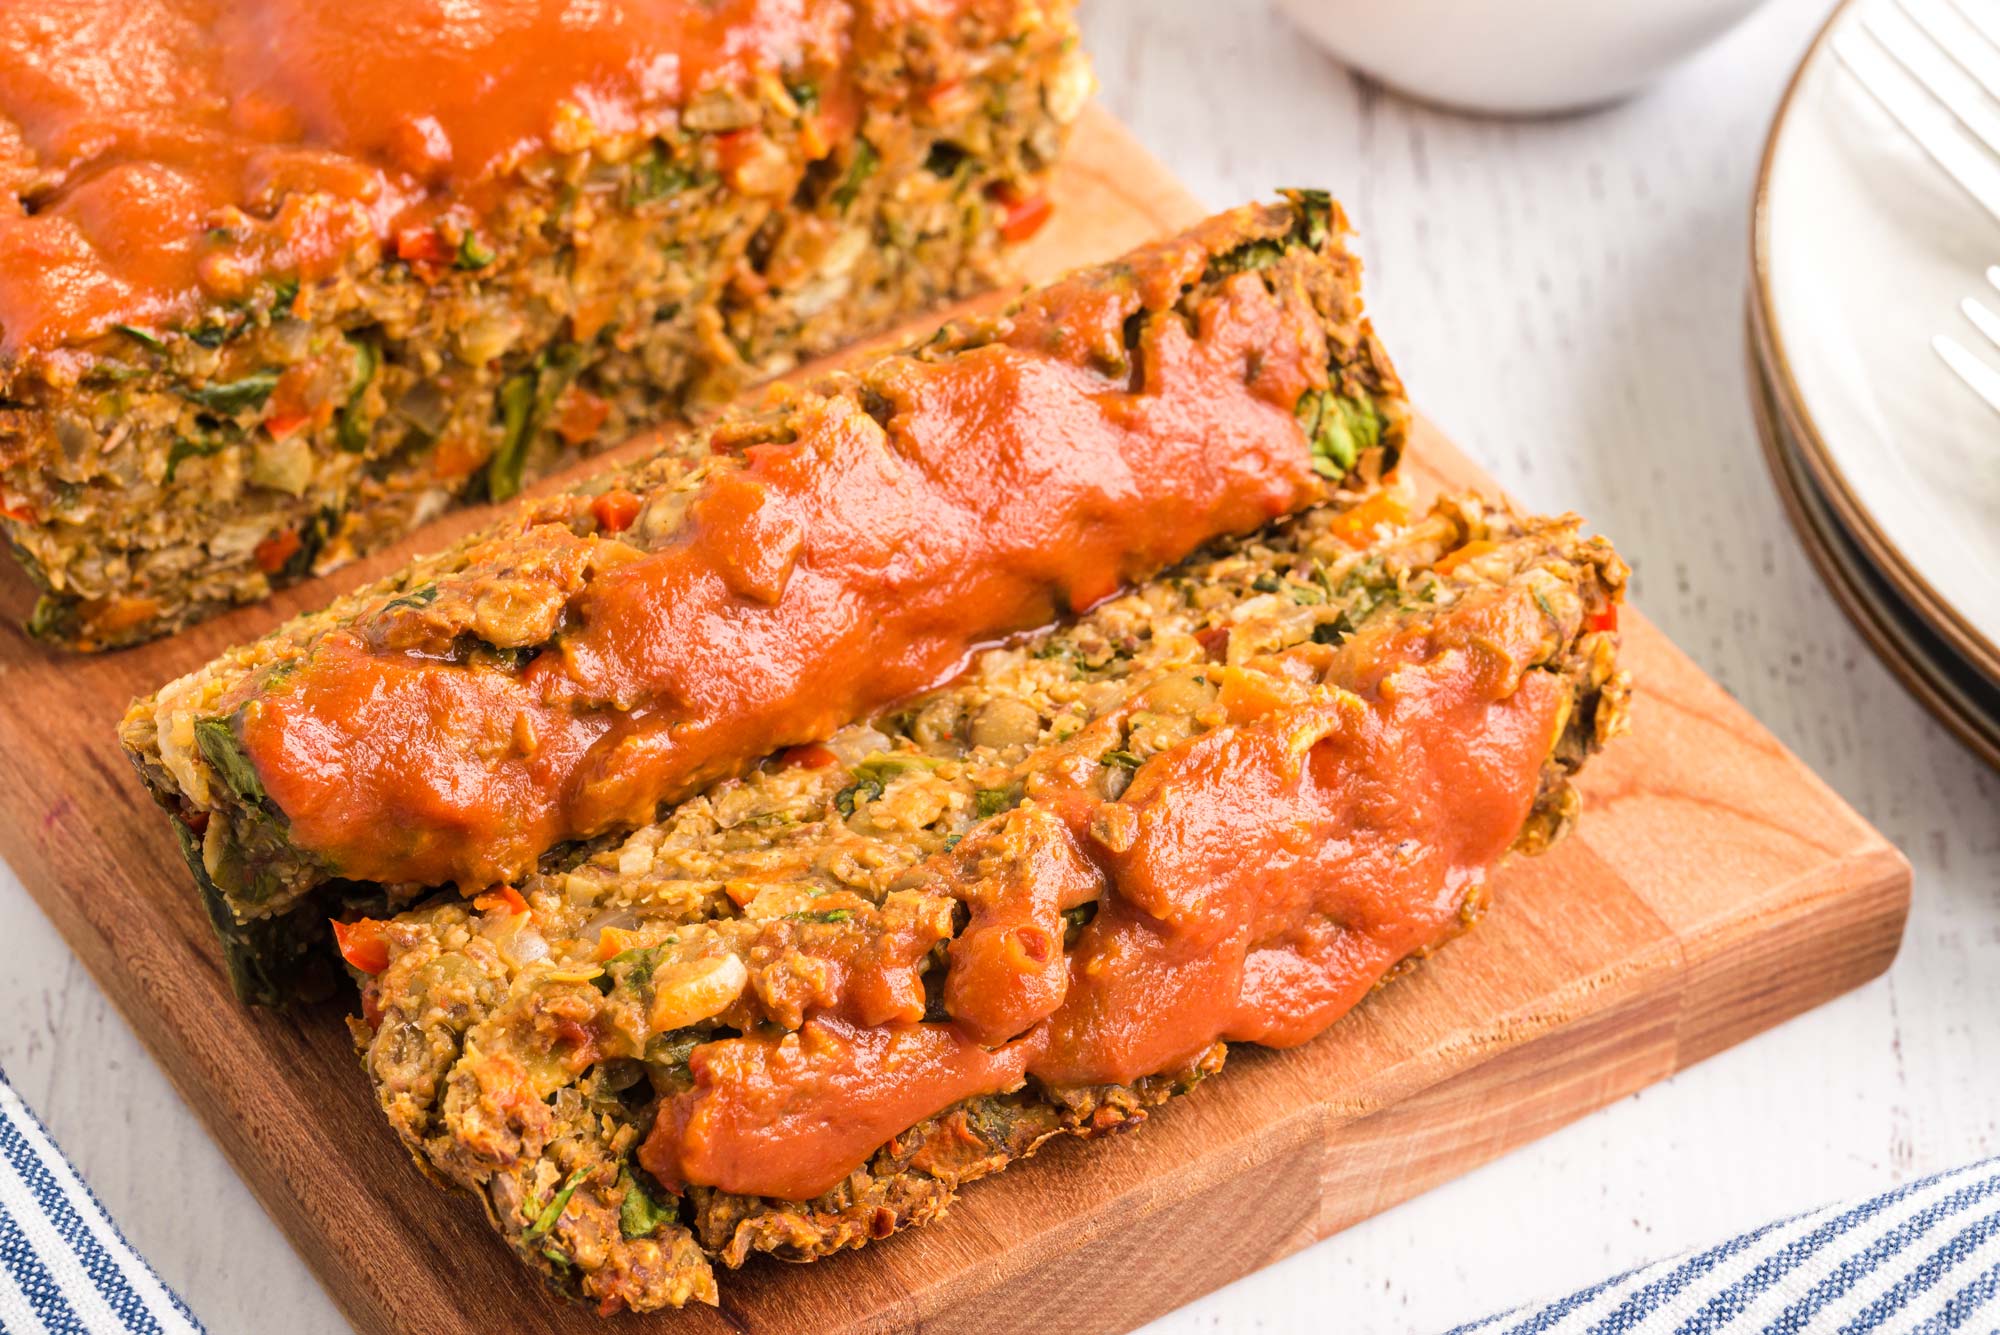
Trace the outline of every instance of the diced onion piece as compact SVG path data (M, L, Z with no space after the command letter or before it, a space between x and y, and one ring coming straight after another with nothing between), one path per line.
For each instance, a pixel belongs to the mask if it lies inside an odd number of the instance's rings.
M524 967L547 957L550 952L548 943L541 933L532 927L525 926L513 933L501 950L516 967Z
M673 962L661 966L653 976L654 999L649 1015L649 1026L654 1033L670 1032L715 1016L736 1000L748 983L748 970L741 960L732 954L696 960Z

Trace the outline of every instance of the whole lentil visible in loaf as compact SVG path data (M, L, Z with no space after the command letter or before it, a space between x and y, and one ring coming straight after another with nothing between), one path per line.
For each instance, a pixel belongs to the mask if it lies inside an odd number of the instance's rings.
M613 1311L715 1299L714 1265L738 1266L758 1251L805 1261L938 1217L961 1185L1027 1155L1052 1135L1117 1132L1221 1068L1227 1041L1298 1044L1486 909L1485 871L1504 849L1538 854L1577 818L1571 775L1625 725L1628 687L1615 662L1623 563L1573 519L1522 519L1461 497L1412 518L1394 493L1324 507L1191 561L1054 632L982 653L955 682L713 788L638 831L470 905L454 897L341 928L363 995L355 1030L387 1118L429 1171L478 1197L502 1238L556 1289ZM1243 811L1214 859L1149 880L1163 816L1208 802ZM1255 813L1285 810L1299 781L1341 814L1338 836L1286 851ZM1092 1018L1109 1016L1140 1035L1088 1042ZM1226 912L1239 866L1259 887ZM1440 699L1476 681L1469 712ZM1202 762L1225 752L1246 762L1221 771Z
M30 629L70 649L112 648L166 632L395 539L456 502L510 496L529 479L592 449L1004 276L1002 251L1048 215L1047 178L1091 86L1068 0L723 0L616 0L588 7L355 0L304 3L126 0L84 7L26 0L0 13L0 179L26 206L0 215L0 528L42 592ZM59 24L74 41L38 38L36 22Z
M182 838L246 996L280 995L292 961L323 940L328 896L379 893L406 900L426 886L453 882L469 895L525 874L567 844L644 823L656 810L784 745L809 742L950 672L975 645L1092 604L1220 535L1244 531L1386 471L1402 448L1407 414L1395 376L1361 314L1357 265L1343 243L1344 219L1325 196L1301 192L1282 204L1246 207L1030 295L1010 314L949 328L914 351L779 397L771 410L724 419L629 473L536 505L453 549L234 652L132 706L121 737Z

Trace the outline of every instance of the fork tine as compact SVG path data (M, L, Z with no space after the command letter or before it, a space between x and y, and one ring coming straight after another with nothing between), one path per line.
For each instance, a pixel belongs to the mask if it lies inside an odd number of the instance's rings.
M1996 218L2000 220L2000 168L1961 133L1944 110L1910 86L1909 79L1881 49L1848 25L1834 35L1832 44L1836 55L1856 79L1950 176Z
M1943 51L1899 9L1864 12L1864 25L1872 36L1958 120L1994 153L2000 156L2000 117L1985 105ZM1901 21L1894 23L1884 21L1889 13L1897 13Z
M2000 374L1947 335L1936 335L1933 340L1933 349L1957 375L1996 412L2000 412Z
M1900 0L1902 10L1939 48L1977 81L1989 97L2000 99L2000 44L1984 29L1970 21L1962 4L1947 5L1944 0Z
M1976 298L1968 297L1961 301L1961 311L1974 326L1979 329L1996 348L2000 348L2000 317Z
M1996 16L1990 6L1980 6L1969 0L1949 0L1952 9L1956 11L1963 21L1985 38L1994 48L2000 48L2000 16Z

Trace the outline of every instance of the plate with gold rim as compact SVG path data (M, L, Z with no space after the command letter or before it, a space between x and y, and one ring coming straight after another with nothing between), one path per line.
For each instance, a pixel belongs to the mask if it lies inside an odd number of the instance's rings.
M1815 41L1785 96L1768 141L1757 188L1752 231L1751 314L1776 411L1822 504L1877 578L1955 654L1990 682L2000 683L2000 417L1957 378L1932 349L1932 336L1945 332L2000 359L1960 311L1960 300L1988 286L1984 271L2000 261L2000 224L1927 157L1832 52L1834 37L1867 21L1894 22L1901 11L1883 0L1847 0Z
M1807 553L1838 604L1885 665L1933 715L1988 764L2000 769L2000 688L1948 644L1902 599L1844 527L1807 465L1800 442L1787 425L1767 359L1771 350L1752 324L1750 335L1750 389L1760 438L1778 493Z

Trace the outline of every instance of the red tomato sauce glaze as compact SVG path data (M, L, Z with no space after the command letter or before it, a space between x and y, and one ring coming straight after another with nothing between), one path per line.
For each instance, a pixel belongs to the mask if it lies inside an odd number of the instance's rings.
M945 1020L856 1027L843 1004L791 1034L723 1039L694 1050L691 1089L666 1101L639 1157L660 1181L803 1201L833 1188L889 1138L967 1096L1008 1092L1029 1076L1054 1088L1120 1084L1188 1068L1219 1040L1289 1048L1312 1038L1355 1005L1395 964L1458 931L1465 906L1526 821L1564 714L1568 685L1549 671L1523 670L1546 630L1530 593L1512 588L1469 600L1433 625L1361 636L1326 654L1317 687L1293 700L1223 684L1228 723L1150 758L1118 799L1105 803L1065 776L1043 776L1007 830L975 835L931 867L940 880L977 878L981 837L1024 840L1026 872L991 888L950 947ZM1088 902L1097 910L1065 952L1063 911Z
M581 138L672 133L681 108L703 91L783 73L811 59L823 134L834 143L856 129L859 104L844 61L870 34L865 14L886 20L901 10L942 23L981 0L880 0L870 8L837 0L552 0L129 0L10 0L0 12L0 358L10 359L102 332L114 323L172 322L207 300L237 300L264 273L325 278L355 251L380 246L458 206L480 215L522 165L575 150Z
M869 394L806 395L785 443L755 444L705 482L675 532L650 551L544 524L561 542L590 546L601 568L565 608L563 629L519 670L388 650L350 629L332 632L284 678L259 686L238 719L241 744L294 842L342 877L387 883L456 884L468 894L527 873L550 847L652 819L654 811L787 746L804 744L949 676L977 645L1092 605L1223 535L1251 530L1326 496L1296 406L1328 381L1328 330L1308 293L1244 272L1212 282L1187 314L1176 306L1245 225L1239 213L1035 294L991 342L936 357L894 357L868 373ZM1126 367L1125 324L1143 314L1143 331Z

